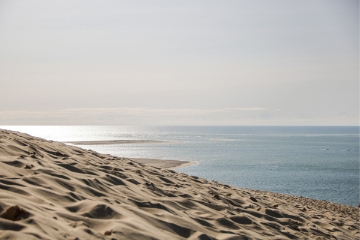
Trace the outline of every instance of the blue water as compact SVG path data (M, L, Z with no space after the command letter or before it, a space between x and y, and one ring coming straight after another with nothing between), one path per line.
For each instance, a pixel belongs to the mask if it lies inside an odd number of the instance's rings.
M26 132L33 135L59 141L102 140L163 140L167 142L140 144L110 145L94 145L81 147L101 152L126 157L167 159L195 161L199 164L176 170L189 174L229 184L237 187L264 190L302 196L356 206L359 204L359 127L195 127L148 127L94 126L1 126L3 128Z

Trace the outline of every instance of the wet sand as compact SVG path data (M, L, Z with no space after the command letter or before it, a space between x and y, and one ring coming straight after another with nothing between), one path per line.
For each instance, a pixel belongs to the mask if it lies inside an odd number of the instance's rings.
M134 161L140 163L144 165L157 167L160 168L165 168L172 169L185 167L197 164L197 162L191 161L170 160L155 159L143 158L142 158L130 158Z

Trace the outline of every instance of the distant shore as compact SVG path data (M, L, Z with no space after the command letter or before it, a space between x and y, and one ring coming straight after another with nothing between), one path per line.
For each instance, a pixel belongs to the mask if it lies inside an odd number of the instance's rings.
M63 142L66 143L76 145L107 145L124 144L130 144L149 143L158 143L165 142L167 141L149 140L105 140L103 141L75 141Z

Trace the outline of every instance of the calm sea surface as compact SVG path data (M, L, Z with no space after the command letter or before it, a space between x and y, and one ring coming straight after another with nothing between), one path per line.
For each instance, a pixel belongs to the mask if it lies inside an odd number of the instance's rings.
M359 204L359 127L235 127L134 127L112 126L0 126L2 128L25 132L35 136L58 141L109 140L163 140L167 142L139 144L81 146L85 148L122 157L171 159L195 161L199 164L177 170L185 173L229 184L237 187L264 190L302 196L356 206Z

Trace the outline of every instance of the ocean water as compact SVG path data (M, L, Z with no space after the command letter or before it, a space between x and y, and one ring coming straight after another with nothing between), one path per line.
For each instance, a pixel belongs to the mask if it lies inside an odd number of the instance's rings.
M197 161L196 165L177 169L177 171L229 184L238 187L270 191L330 201L355 206L359 205L359 127L250 127L246 126L226 127L136 127L110 126L1 126L0 128L9 129L28 133L32 135L58 141L115 140L163 140L164 142L133 144L80 146L84 148L123 157L167 159Z

